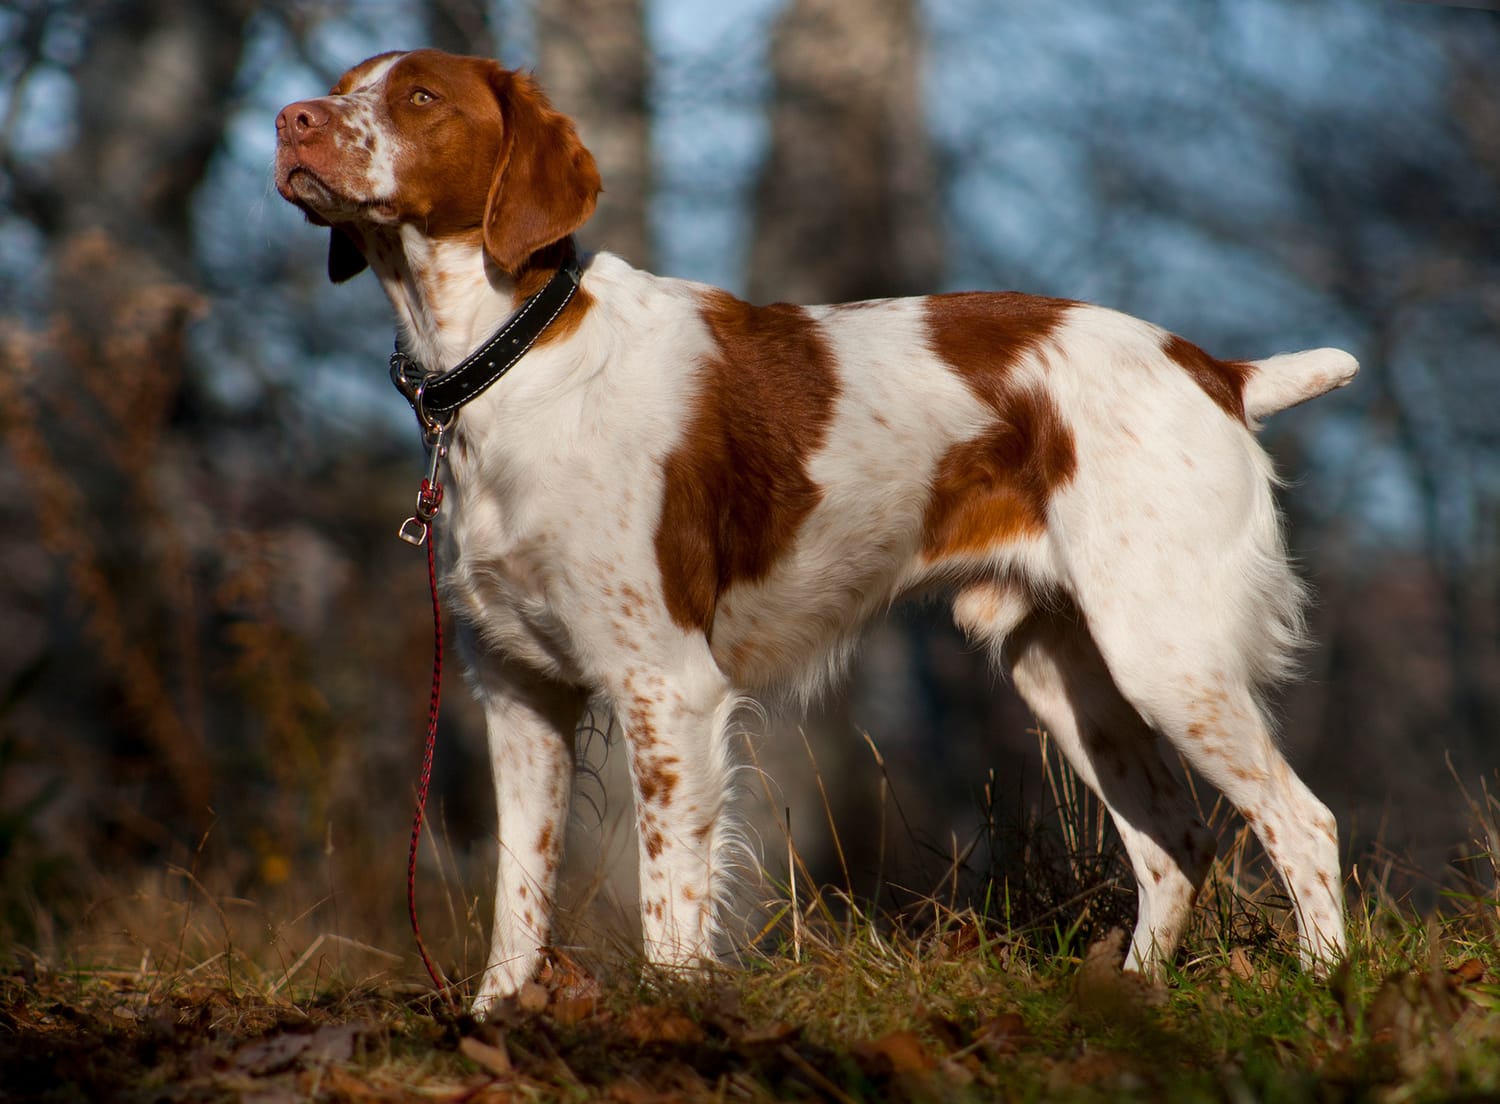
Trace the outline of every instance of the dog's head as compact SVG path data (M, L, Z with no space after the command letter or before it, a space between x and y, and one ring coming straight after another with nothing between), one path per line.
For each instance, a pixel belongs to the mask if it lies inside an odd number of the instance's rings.
M485 59L422 50L384 54L364 61L343 75L328 96L290 104L277 115L276 187L282 196L303 210L311 222L331 227L329 274L336 282L348 279L365 268L370 228L410 224L431 240L472 239L507 273L519 272L533 253L575 232L592 214L601 185L595 162L567 117L554 110L532 78Z

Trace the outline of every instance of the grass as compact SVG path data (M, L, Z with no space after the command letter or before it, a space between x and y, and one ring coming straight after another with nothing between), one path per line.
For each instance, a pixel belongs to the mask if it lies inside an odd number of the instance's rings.
M607 982L559 967L487 1025L453 1015L425 988L401 980L354 983L325 971L299 983L226 951L185 968L58 966L22 959L0 982L0 1099L326 1100L689 1099L1323 1100L1332 1097L1401 1101L1475 1096L1500 1091L1500 1021L1490 1013L1500 995L1496 946L1465 918L1442 922L1375 915L1355 956L1324 983L1299 973L1288 947L1203 946L1160 986L1119 970L1120 933L1074 955L1061 955L970 912L945 913L923 932L904 931L853 913L830 927L813 904L803 919L801 957L777 944L738 968L689 979L644 976L626 969Z
M1349 883L1354 954L1325 981L1299 971L1282 898L1261 872L1247 834L1214 808L1224 845L1178 962L1161 984L1123 973L1119 862L1091 800L1049 759L1046 783L1058 802L1060 829L1028 824L1011 839L989 818L987 854L1009 856L981 870L981 907L961 906L957 862L976 867L978 850L956 851L939 890L877 917L841 890L786 887L771 922L737 967L690 977L660 976L602 954L584 966L560 957L490 1023L474 1023L417 981L413 957L271 917L247 902L212 894L191 871L173 870L175 912L134 893L110 922L131 937L107 946L79 941L48 959L20 952L0 976L0 1100L500 1101L505 1100L1046 1100L1407 1101L1479 1098L1500 1093L1500 904L1478 879L1495 873L1487 853L1470 866L1469 893L1449 896L1442 914L1421 916L1357 870ZM1487 800L1474 805L1485 819L1499 806Z

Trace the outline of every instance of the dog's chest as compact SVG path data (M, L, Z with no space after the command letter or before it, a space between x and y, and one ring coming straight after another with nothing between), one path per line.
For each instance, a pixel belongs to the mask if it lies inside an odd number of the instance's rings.
M526 665L572 682L588 679L579 661L579 642L597 632L601 589L614 579L616 586L656 589L644 581L658 573L651 543L659 492L650 466L598 447L545 453L540 447L525 459L505 464L457 461L451 470L448 501L444 503L446 555L445 585L464 624L484 645Z

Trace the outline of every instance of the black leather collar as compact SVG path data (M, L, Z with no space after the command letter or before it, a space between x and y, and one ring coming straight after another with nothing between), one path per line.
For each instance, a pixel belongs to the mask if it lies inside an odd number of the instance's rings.
M397 348L390 358L391 381L407 399L424 425L449 422L459 409L495 383L514 366L569 303L578 288L582 272L575 258L567 261L538 293L530 297L480 348L451 370L433 374Z

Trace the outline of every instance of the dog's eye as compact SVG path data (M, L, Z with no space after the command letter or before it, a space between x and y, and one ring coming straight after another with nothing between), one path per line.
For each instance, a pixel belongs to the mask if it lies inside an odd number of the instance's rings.
M426 89L418 88L411 93L409 99L411 103L417 106L424 106L434 101L436 97Z

